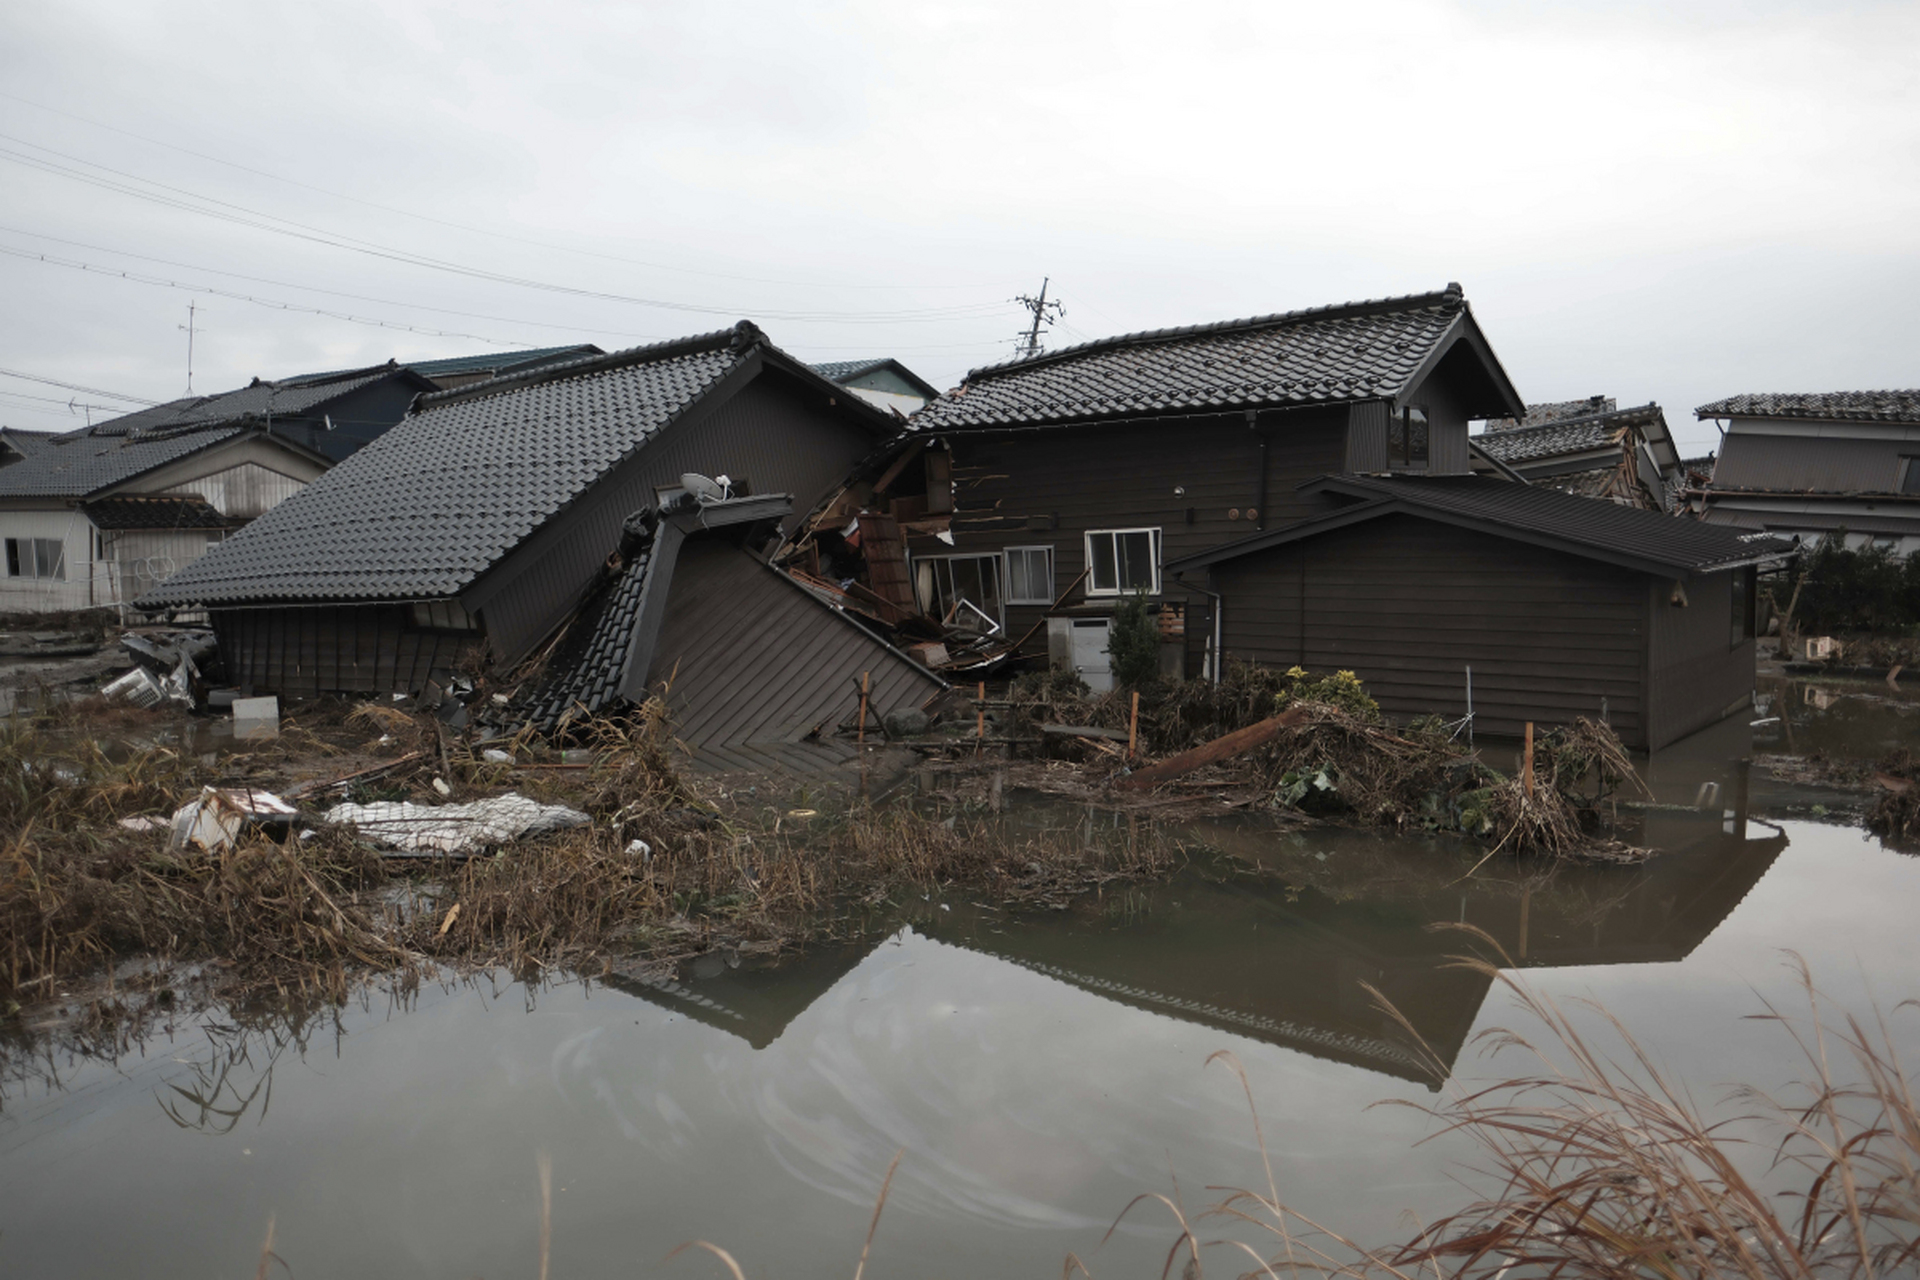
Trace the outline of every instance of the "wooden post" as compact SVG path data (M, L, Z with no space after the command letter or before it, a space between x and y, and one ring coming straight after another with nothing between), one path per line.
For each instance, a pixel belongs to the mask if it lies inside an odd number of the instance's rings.
M977 720L976 757L983 751L984 737L985 685L983 680L977 687Z
M861 679L861 691L857 737L857 745L864 747L865 722L868 709L870 672L863 671Z
M1531 801L1534 797L1535 789L1534 760L1534 723L1530 721L1525 723L1522 773L1524 790L1527 798Z
M1129 729L1128 736L1128 760L1134 759L1137 754L1137 730L1140 694L1137 690L1132 693Z

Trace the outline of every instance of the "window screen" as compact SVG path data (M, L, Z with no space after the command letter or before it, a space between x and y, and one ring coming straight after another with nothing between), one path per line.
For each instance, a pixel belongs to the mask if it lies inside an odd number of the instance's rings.
M1009 547L1005 553L1007 565L1006 597L1009 604L1052 604L1054 581L1053 547L1049 546L1032 547Z

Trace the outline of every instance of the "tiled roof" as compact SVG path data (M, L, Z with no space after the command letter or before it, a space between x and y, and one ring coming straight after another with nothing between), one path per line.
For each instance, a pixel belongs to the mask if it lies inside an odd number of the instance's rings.
M575 616L568 637L547 664L547 675L537 690L514 713L514 719L533 724L542 733L552 733L564 716L594 716L618 700L647 579L654 562L652 541L633 539L635 544L621 572L591 595Z
M1509 417L1489 419L1485 428L1490 432L1511 430L1575 418L1583 418L1616 411L1617 401L1611 397L1596 395L1587 398L1560 402L1545 402L1526 405L1525 416L1518 420Z
M1167 568L1178 571L1236 557L1359 520L1403 512L1437 517L1481 530L1651 572L1709 572L1789 554L1793 544L1771 535L1744 534L1734 529L1539 487L1479 476L1389 477L1342 475L1325 477L1302 488L1362 499L1360 504L1169 563Z
M23 456L31 456L39 452L57 438L56 433L0 428L0 449L9 448Z
M811 367L829 380L839 382L886 366L891 363L891 359L882 357L859 360L824 362L813 362Z
M1403 390L1469 310L1458 285L1440 292L1333 306L1220 323L1128 334L969 372L965 384L923 408L912 420L918 430L945 430L1047 422L1066 422L1194 410L1203 411L1336 402L1391 396Z
M297 384L256 381L244 388L209 396L183 398L64 434L68 437L145 435L283 415L290 417L308 414L331 401L377 381L405 372L390 365L332 375L325 381L310 381Z
M208 529L226 528L233 523L202 497L169 495L130 495L106 497L87 503L84 509L95 527L106 530Z
M228 425L174 431L151 436L78 432L62 434L19 461L0 468L0 497L85 497L129 481L162 466L240 436L258 433L255 427Z
M1617 442L1621 429L1647 421L1660 412L1658 404L1544 422L1539 425L1515 427L1481 433L1472 438L1486 454L1507 463L1518 464L1563 455L1604 448Z
M1746 394L1733 396L1699 407L1695 414L1702 418L1749 416L1844 420L1920 422L1920 389L1800 394Z
M410 369L430 379L477 372L515 370L530 364L544 364L563 358L574 358L605 354L593 344L575 344L566 346L485 353L471 356L401 362L391 360L388 367ZM305 374L279 380L282 384L307 383L336 378L356 371L347 370Z
M714 387L765 339L744 321L734 329L554 366L420 397L412 415L142 598L155 604L293 600L390 600L447 597L458 593Z

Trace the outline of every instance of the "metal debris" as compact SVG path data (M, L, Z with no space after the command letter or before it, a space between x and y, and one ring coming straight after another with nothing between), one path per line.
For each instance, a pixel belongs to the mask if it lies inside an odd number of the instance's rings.
M465 804L434 806L402 802L348 803L335 806L323 816L327 824L350 825L383 847L408 855L468 854L528 837L589 824L589 815L564 806L542 804L512 792Z

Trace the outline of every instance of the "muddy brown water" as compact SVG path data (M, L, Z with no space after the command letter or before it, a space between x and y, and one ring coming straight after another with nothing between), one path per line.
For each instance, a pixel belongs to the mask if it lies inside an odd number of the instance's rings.
M1543 879L1500 864L1463 882L1479 851L1445 839L1393 839L1333 829L1282 831L1254 818L1186 824L1196 860L1170 882L1110 892L1071 911L1013 915L954 898L907 902L890 933L758 968L708 956L665 985L452 983L395 1003L377 997L289 1033L237 1015L185 1021L110 1060L53 1058L0 1082L0 1275L234 1277L252 1274L268 1220L293 1276L536 1276L541 1155L552 1160L552 1276L717 1275L712 1258L665 1253L694 1237L728 1247L752 1276L850 1276L887 1163L904 1151L868 1266L869 1276L1055 1274L1071 1249L1102 1275L1157 1275L1174 1232L1162 1211L1097 1247L1112 1218L1140 1191L1173 1191L1202 1205L1207 1184L1259 1184L1261 1161L1238 1083L1206 1056L1230 1048L1247 1067L1284 1198L1354 1234L1377 1241L1458 1204L1462 1146L1413 1109L1373 1106L1385 1098L1427 1103L1492 1071L1475 1036L1518 1019L1509 997L1485 977L1448 966L1467 939L1429 926L1464 921L1496 937L1518 975L1550 995L1603 1000L1704 1103L1735 1081L1778 1086L1800 1068L1776 1029L1746 1019L1763 994L1793 1003L1783 948L1804 954L1835 1001L1858 1008L1920 995L1920 860L1853 827L1797 817L1807 796L1755 777L1740 760L1788 730L1738 721L1659 755L1647 767L1660 807L1644 812L1644 838L1666 851L1644 867L1565 869ZM1882 738L1911 746L1912 702L1844 688L1826 705L1783 687L1794 738L1877 755ZM1090 827L1130 820L1014 798L1009 823ZM1365 996L1363 980L1393 998L1441 1061L1445 1085ZM1897 1032L1920 1050L1913 1016Z

